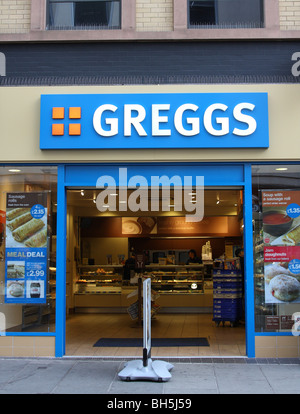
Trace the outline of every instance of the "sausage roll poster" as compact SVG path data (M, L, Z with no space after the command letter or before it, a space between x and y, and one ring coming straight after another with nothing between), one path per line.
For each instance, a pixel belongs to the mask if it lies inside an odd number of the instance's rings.
M264 268L265 290L265 303L300 303L300 191L288 190L266 190L262 192L263 237L264 249Z
M48 227L47 218L47 192L35 192L25 193L7 193L6 204L6 229L5 252L5 303L34 304L41 304L46 303L47 265L47 259L48 255L47 246L47 231Z

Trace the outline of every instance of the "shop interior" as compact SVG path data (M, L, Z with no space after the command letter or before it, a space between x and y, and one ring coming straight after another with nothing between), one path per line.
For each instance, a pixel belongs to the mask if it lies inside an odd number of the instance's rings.
M243 311L233 322L214 319L215 293L213 282L213 269L226 263L234 269L239 261L235 259L235 250L243 246L243 193L241 188L229 188L206 188L204 192L204 218L199 222L187 222L185 218L188 213L185 209L186 202L195 203L195 192L191 191L188 199L177 208L174 190L167 195L160 191L156 211L133 211L121 207L119 189L101 202L105 204L107 210L101 211L99 192L91 188L72 188L67 190L67 261L66 298L67 310L66 333L66 356L142 356L142 348L134 342L126 345L112 345L107 342L98 346L102 339L111 340L119 338L135 339L143 337L142 318L142 299L138 281L150 277L152 290L151 325L151 339L162 338L167 339L206 338L209 346L203 346L197 342L185 345L184 341L168 346L152 346L152 356L245 356L245 327ZM191 248L195 251L199 261L187 264ZM108 207L115 197L114 210ZM127 202L131 195L128 191ZM145 196L150 200L151 194Z

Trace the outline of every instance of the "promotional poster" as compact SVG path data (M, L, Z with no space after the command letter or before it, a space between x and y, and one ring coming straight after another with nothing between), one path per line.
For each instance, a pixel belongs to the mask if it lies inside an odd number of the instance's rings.
M32 304L39 304L46 303L47 259L47 192L25 193L7 193L6 208L6 232L5 255L6 260L5 271L5 303Z
M265 303L300 303L300 191L286 190L262 191L263 232L264 254L265 294Z

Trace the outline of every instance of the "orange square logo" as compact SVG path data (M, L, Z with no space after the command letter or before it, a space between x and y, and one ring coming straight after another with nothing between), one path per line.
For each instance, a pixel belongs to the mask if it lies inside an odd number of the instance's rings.
M52 124L52 135L55 136L60 136L64 135L64 124Z
M81 124L69 124L69 135L76 136L81 135Z
M70 107L69 110L69 119L80 119L81 117L81 107Z
M56 107L52 108L52 119L64 119L64 108L62 107Z

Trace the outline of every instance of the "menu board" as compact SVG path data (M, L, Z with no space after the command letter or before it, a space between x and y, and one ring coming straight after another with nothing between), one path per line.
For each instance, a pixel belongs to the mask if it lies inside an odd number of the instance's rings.
M6 206L6 230L5 253L5 303L39 304L46 303L47 260L47 192L37 192L29 193L26 192L22 193L7 193Z
M264 253L265 298L266 303L300 303L300 191L286 190L264 190L262 195L263 231Z

